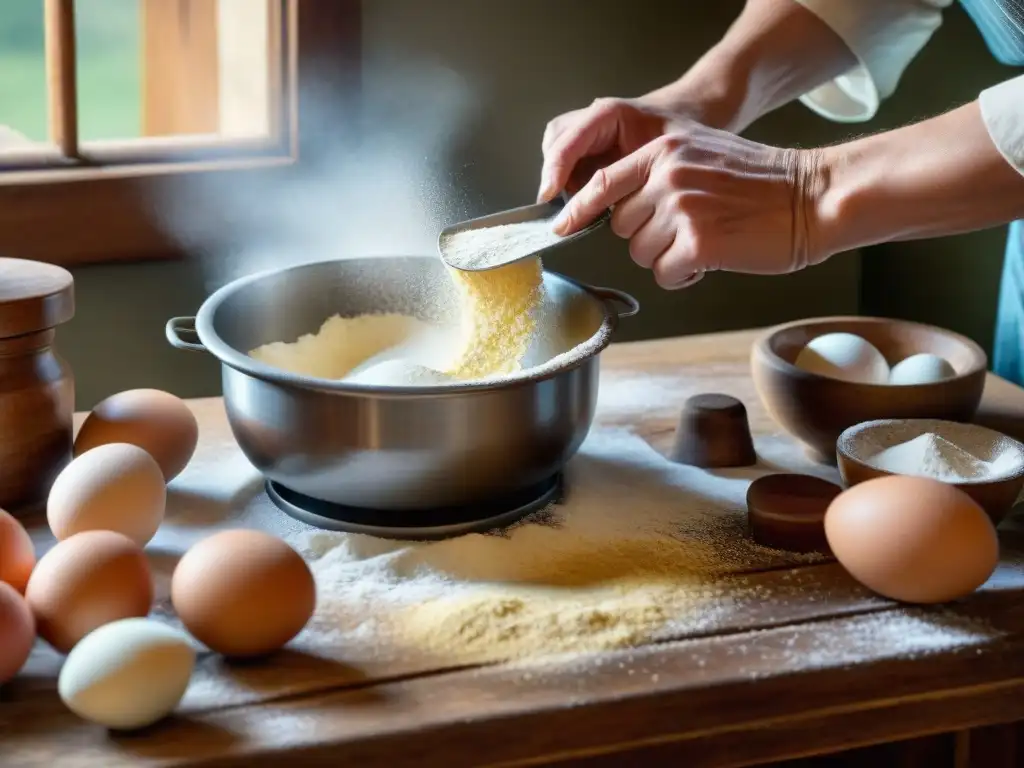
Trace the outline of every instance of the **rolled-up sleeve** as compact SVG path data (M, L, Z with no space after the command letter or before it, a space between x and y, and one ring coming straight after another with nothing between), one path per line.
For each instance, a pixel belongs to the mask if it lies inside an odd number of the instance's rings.
M1024 175L1024 74L984 90L980 95L979 100L982 116L990 136L1005 159Z
M867 121L877 113L880 103L894 92L905 69L942 23L942 10L951 4L953 0L796 0L823 21L841 37L858 60L857 66L833 80L803 95L800 100L812 110L831 120L850 123Z

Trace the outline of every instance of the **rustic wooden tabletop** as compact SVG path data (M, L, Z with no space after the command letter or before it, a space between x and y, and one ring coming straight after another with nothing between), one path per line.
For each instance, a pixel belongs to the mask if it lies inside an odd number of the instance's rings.
M968 600L934 609L903 607L865 592L833 562L769 569L746 577L763 586L764 601L745 602L713 623L640 648L599 652L564 660L472 665L395 666L353 649L299 646L262 665L236 666L204 656L180 714L140 734L115 735L78 719L62 706L54 690L60 659L40 644L22 675L0 691L0 766L7 768L111 768L151 766L414 766L671 764L691 767L751 765L949 732L956 762L935 762L933 754L919 764L993 768L1024 764L1008 729L995 726L1024 719L1024 535L1019 514L1002 524L1002 564L988 584ZM747 406L754 434L764 436L779 432L761 408L748 375L748 352L756 331L613 345L602 356L606 379L627 386L631 376L661 381L669 396L599 424L627 421L659 451L668 450L682 400L701 391L738 396ZM223 479L240 461L219 398L191 402L201 424L201 445L188 470L171 485L167 520L202 518L278 530L285 524L266 498L254 473L225 489ZM990 375L979 421L1024 438L1024 391ZM176 556L170 544L151 552L160 591ZM49 546L44 524L32 522L39 548ZM919 643L909 635L915 626L929 628ZM225 510L245 507L245 515L234 520ZM927 642L944 632L951 642Z

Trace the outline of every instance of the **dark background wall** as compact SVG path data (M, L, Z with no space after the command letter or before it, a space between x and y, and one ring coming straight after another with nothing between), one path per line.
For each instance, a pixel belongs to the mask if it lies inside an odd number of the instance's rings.
M365 0L364 63L368 98L386 98L385 63L397 55L447 68L471 82L478 104L474 119L459 130L450 163L457 172L469 214L531 202L536 192L541 131L549 117L603 95L634 96L676 77L724 32L743 4L737 0L695 3L635 0L627 6L617 0L522 0L502 4L475 0ZM838 256L822 266L780 279L713 274L695 288L678 294L659 291L649 274L629 262L626 245L607 232L567 249L547 266L592 283L614 285L638 296L644 311L623 327L622 340L765 325L801 316L857 312L925 320L960 331L989 346L1002 252L1002 230L940 240L894 244ZM211 255L170 263L76 269L79 315L60 334L62 350L75 367L81 408L112 392L135 386L157 386L188 397L219 393L218 367L206 358L169 349L163 339L163 322L171 315L192 314L207 294ZM973 98L982 88L1011 74L993 62L969 20L955 7L930 45L908 72L897 94L870 126L834 126L795 103L763 119L748 131L757 140L789 146L813 146L923 118Z

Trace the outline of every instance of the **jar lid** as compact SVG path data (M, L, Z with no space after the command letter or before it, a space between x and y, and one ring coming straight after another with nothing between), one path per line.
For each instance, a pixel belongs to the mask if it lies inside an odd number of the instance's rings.
M0 338L7 338L52 328L71 319L75 311L73 276L66 269L42 262L9 258L0 258Z

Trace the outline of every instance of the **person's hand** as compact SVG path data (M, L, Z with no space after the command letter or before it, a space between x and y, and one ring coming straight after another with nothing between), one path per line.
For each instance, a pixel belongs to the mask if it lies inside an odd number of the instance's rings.
M642 97L637 99L623 99L605 98L594 101L590 106L562 114L548 123L543 136L542 147L544 157L538 201L549 201L565 190L571 194L579 190L591 177L595 171L623 158L669 131L682 118L647 101Z
M554 230L565 236L588 225L607 209L614 206L610 227L617 235L630 241L630 256L640 266L652 270L659 285L667 289L683 288L698 281L706 271L719 270L763 274L782 274L821 262L830 255L815 232L814 208L820 185L815 152L774 148L689 121L681 128L643 144L639 149L596 171L564 208Z

